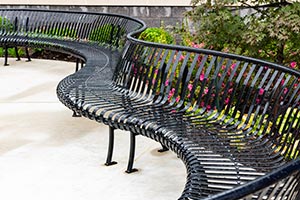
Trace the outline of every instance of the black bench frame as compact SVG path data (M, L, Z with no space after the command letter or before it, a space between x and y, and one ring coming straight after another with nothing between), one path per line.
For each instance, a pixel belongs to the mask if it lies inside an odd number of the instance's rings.
M45 48L70 54L78 58L76 72L60 82L57 88L57 95L61 102L74 111L75 115L84 116L110 126L110 138L107 165L116 164L112 161L114 129L130 130L131 145L130 156L127 172L133 172L135 136L139 134L153 139L161 143L165 149L171 149L182 159L187 169L187 183L180 199L266 199L300 199L300 179L299 140L300 119L300 73L283 66L251 58L202 49L157 44L141 41L135 38L145 27L144 22L124 16L108 14L18 9L0 9L0 16L15 22L14 30L1 29L0 33L0 45L6 47L17 46ZM79 71L79 62L84 63L82 67Z

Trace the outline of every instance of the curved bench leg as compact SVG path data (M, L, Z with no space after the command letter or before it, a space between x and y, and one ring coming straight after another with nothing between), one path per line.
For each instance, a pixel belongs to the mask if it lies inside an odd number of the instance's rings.
M161 143L162 148L157 151L161 153L164 152L165 152L169 150L167 147L162 144Z
M75 72L79 71L80 68L82 68L84 67L84 62L81 60L77 58L76 61L76 63ZM80 67L79 69L79 63L80 65L81 63Z
M76 66L75 71L76 73L79 69L79 59L77 57L76 62Z
M25 62L30 62L31 60L31 56L30 58L28 47L25 47L26 57L27 55L27 61Z
M117 164L117 162L113 161L112 160L113 153L114 143L114 128L109 126L109 141L108 152L106 161L105 165L108 166Z
M5 57L4 66L9 66L8 61L8 47L6 46L4 46L4 55Z
M136 135L132 132L130 132L130 146L129 159L127 168L126 173L132 173L138 171L137 169L133 168L134 159L135 153L135 145L136 141L135 143Z
M21 60L19 54L18 49L15 45L14 50L15 48L15 52L17 59L17 61L20 61Z

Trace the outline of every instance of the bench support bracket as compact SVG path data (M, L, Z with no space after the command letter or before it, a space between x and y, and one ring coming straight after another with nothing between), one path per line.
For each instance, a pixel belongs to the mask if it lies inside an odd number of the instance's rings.
M72 118L73 117L82 117L82 115L77 113L74 111L73 112Z
M169 149L165 146L161 144L162 148L157 151L160 152L160 153L168 151Z

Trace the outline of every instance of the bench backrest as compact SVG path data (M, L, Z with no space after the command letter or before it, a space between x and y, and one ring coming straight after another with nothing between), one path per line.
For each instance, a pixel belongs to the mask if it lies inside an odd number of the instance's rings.
M253 143L257 138L264 139L282 156L286 159L292 159L299 156L300 124L300 72L272 63L246 57L202 49L187 48L178 46L168 46L144 42L131 38L130 43L124 51L122 61L115 75L116 83L131 90L132 92L151 99L158 104L173 106L172 113L182 113L186 116L194 116L194 123L203 124L207 126L221 123L227 133L226 137L231 138L231 144L241 151L247 149L247 144L243 143L243 137L253 137Z
M65 40L73 40L93 42L110 45L110 46L115 47L123 46L125 43L126 35L131 32L139 29L145 26L143 22L126 16L120 15L100 13L88 13L82 12L38 10L22 9L0 9L0 35L17 35L40 38L53 38Z

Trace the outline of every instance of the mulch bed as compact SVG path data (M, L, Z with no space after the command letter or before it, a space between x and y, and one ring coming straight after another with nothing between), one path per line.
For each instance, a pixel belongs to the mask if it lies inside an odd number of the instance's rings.
M31 58L46 59L59 60L63 61L76 62L76 58L70 55L62 53L54 52L47 50L44 50L40 51L36 51L34 52L30 51Z

